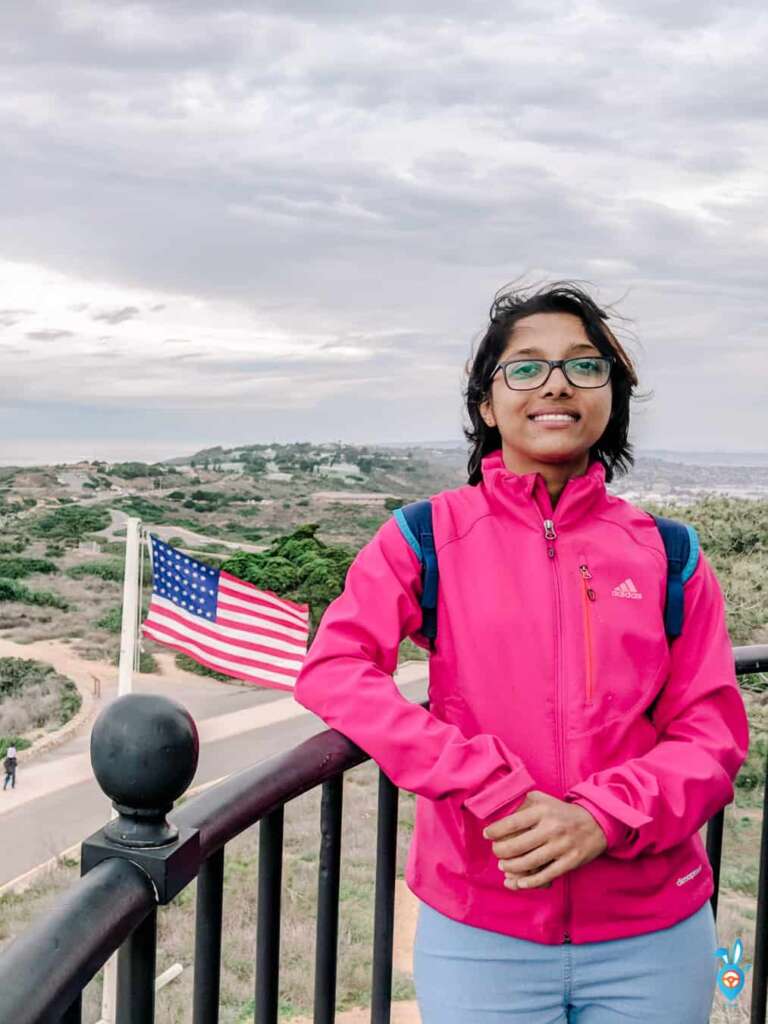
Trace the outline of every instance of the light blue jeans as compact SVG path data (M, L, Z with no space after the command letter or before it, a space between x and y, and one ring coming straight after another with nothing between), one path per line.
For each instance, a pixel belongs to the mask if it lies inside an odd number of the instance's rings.
M707 1024L714 997L719 963L714 954L719 945L711 903L709 899L697 912L671 927L623 939L577 944L546 945L456 922L421 901L414 945L414 981L423 1024L626 1024L637 1021L646 1024Z

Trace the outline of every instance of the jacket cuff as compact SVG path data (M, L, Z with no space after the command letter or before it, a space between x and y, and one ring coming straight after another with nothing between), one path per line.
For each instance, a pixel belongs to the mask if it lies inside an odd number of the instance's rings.
M618 819L608 814L590 800L584 797L579 797L566 802L581 806L592 815L605 834L607 840L606 853L628 837L632 830L625 824Z
M608 839L608 850L624 840L628 834L627 829L636 829L650 823L653 819L649 816L637 810L618 798L606 787L585 781L573 786L564 797L565 802L580 803L593 815L604 830Z
M507 805L525 795L530 790L536 788L536 783L526 768L522 766L486 785L476 794L463 801L463 806L479 819L483 820Z

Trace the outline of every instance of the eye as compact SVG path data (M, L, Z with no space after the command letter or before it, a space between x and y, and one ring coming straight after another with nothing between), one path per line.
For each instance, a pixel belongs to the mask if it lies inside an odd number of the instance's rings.
M534 361L508 365L508 373L515 378L522 378L536 375L541 369L541 363Z
M602 368L601 359L597 358L586 358L574 360L570 363L576 371L582 373L590 373L597 374L602 372Z

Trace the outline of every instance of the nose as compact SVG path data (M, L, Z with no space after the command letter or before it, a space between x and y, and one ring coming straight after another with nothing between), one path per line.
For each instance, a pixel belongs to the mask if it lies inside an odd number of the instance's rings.
M543 387L542 394L569 392L573 392L573 387L566 377L562 365L551 369L550 375Z

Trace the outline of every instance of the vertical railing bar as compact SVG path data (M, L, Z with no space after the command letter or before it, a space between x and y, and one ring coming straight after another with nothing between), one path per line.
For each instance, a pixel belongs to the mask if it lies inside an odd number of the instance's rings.
M260 820L259 852L256 963L254 1018L255 1024L277 1024L279 988L280 928L284 820L284 807L281 806Z
M752 969L751 1011L750 1020L751 1024L765 1024L767 1015L768 1001L767 997L768 975L768 883L768 758L764 778L764 792L757 894L757 906L754 943L754 953Z
M715 920L717 919L718 900L723 838L725 808L722 809L709 820L706 833L706 853L712 869L713 877L713 892L710 900Z
M197 881L196 922L194 966L193 1024L218 1024L219 1013L224 863L225 852L223 847L208 858L201 866Z
M389 1024L391 1009L392 972L397 841L397 819L399 790L381 770L379 776L375 897L371 1016L371 1024Z
M333 1024L335 1019L337 968L342 816L343 794L343 773L323 783L320 822L320 850L319 854L314 997L314 1024Z
M59 1024L81 1024L82 1020L82 991L76 998L65 1013L61 1016Z
M157 925L157 909L155 906L121 946L118 955L116 1024L153 1024L155 1012L155 988Z

